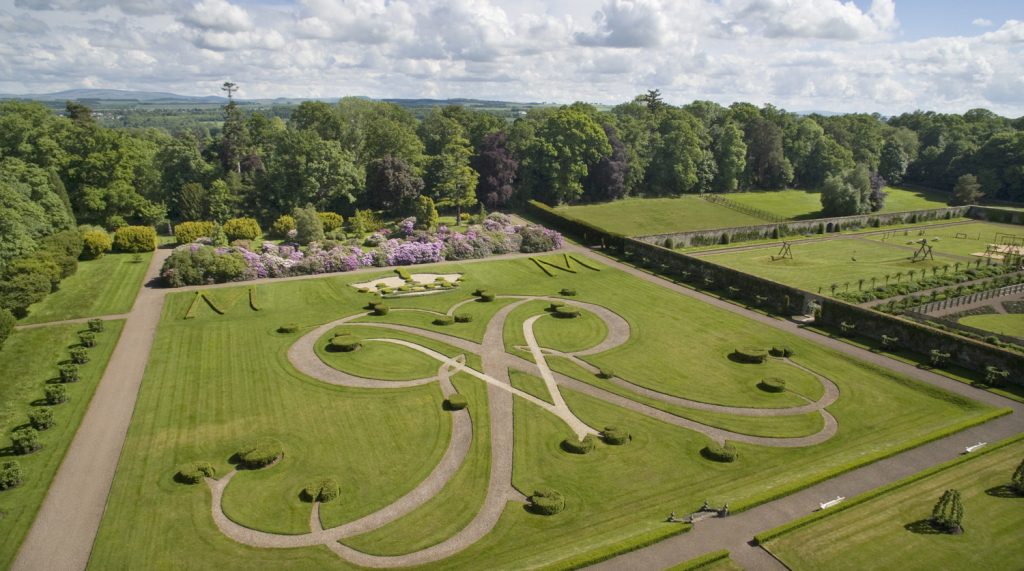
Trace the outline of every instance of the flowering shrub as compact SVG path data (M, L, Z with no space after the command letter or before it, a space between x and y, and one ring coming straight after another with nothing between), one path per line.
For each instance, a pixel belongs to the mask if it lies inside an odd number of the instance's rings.
M344 272L366 267L400 266L479 258L515 252L542 252L560 247L563 242L561 234L539 226L521 226L513 224L509 217L496 213L487 217L482 225L471 226L465 233L452 232L442 225L435 234L415 229L416 219L411 217L401 221L394 232L382 230L367 237L362 247L330 241L310 243L306 248L292 243L277 245L266 241L258 248L248 248L238 245L231 247L216 247L198 242L177 247L164 264L161 275L167 285L174 287L287 276Z

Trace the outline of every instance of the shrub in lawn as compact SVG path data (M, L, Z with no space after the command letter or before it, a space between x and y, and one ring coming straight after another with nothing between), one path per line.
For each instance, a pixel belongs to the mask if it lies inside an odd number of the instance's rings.
M767 359L768 353L765 349L757 347L743 347L735 349L734 355L737 360L748 363L762 363Z
M607 379L614 378L615 374L613 370L605 368L600 368L597 374L598 378Z
M109 233L104 230L95 229L87 231L83 234L83 249L81 255L82 259L98 259L111 250L113 243Z
M233 218L226 221L222 228L228 240L232 241L237 240L255 240L261 238L263 233L258 223L255 219L246 217L247 218Z
M601 435L603 441L610 445L623 445L630 441L631 441L631 435L624 429L614 426L607 426L602 430Z
M45 430L53 426L55 423L53 416L52 410L44 407L45 408L36 408L29 413L29 424L34 428L39 431Z
M790 357L794 355L794 351L790 347L786 346L773 346L769 352L772 356L779 357Z
M574 308L568 306L560 305L560 306L553 308L553 315L557 318L577 318L580 314L580 309Z
M443 326L450 325L455 322L455 318L453 316L446 315L442 316L439 316L432 321L436 325Z
M373 315L383 316L388 314L391 308L387 305L382 303L375 306L373 310Z
M70 360L75 364L83 364L88 363L89 359L87 348L79 346L71 348L69 352L70 356Z
M931 524L937 529L953 534L958 534L963 532L961 526L963 515L963 507L959 491L950 489L952 490L946 490L935 505L930 520Z
M288 324L284 324L278 327L277 331L280 333L294 333L298 331L299 327L296 323L289 323Z
M701 455L707 459L719 462L724 462L728 463L736 460L738 456L736 449L732 444L727 441L723 444L713 443L708 445L701 450Z
M188 484L196 484L202 481L206 477L215 477L216 471L214 467L208 462L201 461L184 464L179 466L175 475L175 480L181 483Z
M334 479L327 478L311 482L304 487L302 491L301 496L304 501L325 503L330 502L339 497L340 493L340 486Z
M328 350L334 352L350 352L358 350L362 347L360 340L352 335L346 333L346 334L337 335L332 338L328 345Z
M0 490L3 490L15 487L21 484L23 480L23 476L20 464L16 461L7 461L0 464Z
M576 289L564 288L563 289L559 291L560 295L569 297L570 296L576 296L577 294Z
M55 405L66 402L69 399L65 385L47 385L44 390L45 400L49 405Z
M385 301L381 299L376 299L369 301L366 307L366 309L372 310L374 309L379 305L385 304Z
M258 469L273 463L282 458L284 454L283 445L275 439L269 438L265 438L250 443L243 446L238 450L237 455L238 462L245 468L254 469Z
M37 429L30 427L25 427L15 430L12 434L12 448L16 454L24 455L29 454L41 448L39 441Z
M473 318L472 314L464 313L458 313L453 316L456 323L467 323L472 322Z
M562 441L561 448L565 451L574 454L587 454L591 452L596 448L597 438L593 435L588 434L581 441L571 437Z
M104 331L104 321L101 319L90 319L88 322L89 331L96 333Z
M784 379L781 379L772 377L768 377L763 379L758 383L758 387L762 390L773 393L780 393L785 391L786 383Z
M96 343L95 338L95 333L90 331L87 331L79 333L80 346L81 345L87 348L91 348L95 346Z
M480 301L487 302L492 302L495 298L495 294L488 291L484 291L479 294Z
M77 382L80 378L79 369L77 365L73 363L68 363L59 366L59 376L60 382L65 383Z
M1016 491L1018 495L1024 496L1024 461L1023 459L1017 467L1012 476L1011 483L1011 487Z
M447 410L460 410L465 409L468 405L468 401L464 395L456 393L448 397L445 402L444 405Z
M113 241L113 249L120 252L136 253L154 251L156 248L156 233L153 227L147 226L124 226L116 230Z
M529 510L535 514L546 515L554 515L564 510L565 506L564 498L560 492L547 488L542 488L534 491L529 499L530 503Z

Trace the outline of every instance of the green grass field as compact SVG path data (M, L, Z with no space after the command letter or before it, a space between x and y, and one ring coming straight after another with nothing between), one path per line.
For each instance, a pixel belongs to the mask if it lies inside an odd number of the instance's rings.
M1024 239L1024 227L1011 225L977 221L941 227L924 227L913 229L897 230L890 233L875 234L864 238L879 242L906 247L917 247L908 243L927 238L930 242L936 255L957 256L961 257L960 261L977 260L975 253L984 253L989 243L997 243L997 236L1001 238L1000 234L1009 234Z
M135 254L108 254L97 260L80 262L77 272L61 282L59 290L47 296L43 301L30 306L28 315L22 323L37 323L85 317L120 314L130 312L153 253L140 254L140 261L134 261Z
M726 198L751 207L760 209L788 219L809 219L822 217L821 192L796 189L789 190L733 193L727 194ZM941 208L946 206L950 196L943 193L918 191L889 187L884 190L888 193L882 213Z
M264 530L297 533L306 529L310 508L297 494L313 478L334 477L341 484L342 498L322 507L323 525L337 525L383 507L414 488L435 467L452 432L436 383L413 388L368 390L338 387L301 376L287 361L286 350L302 333L288 335L275 332L281 323L297 323L301 331L361 311L371 297L346 285L367 279L365 274L260 285L261 312L237 302L224 316L205 310L194 320L182 319L193 296L187 293L169 295L102 525L89 563L92 569L272 566L276 569L353 568L323 547L277 550L247 548L219 534L210 515L210 495L203 485L187 486L172 481L177 464L208 459L224 474L238 445L258 436L276 437L284 443L285 459L270 469L240 473L226 489L224 507L234 521ZM558 444L571 433L561 420L523 399L515 399L513 484L527 495L540 486L551 486L566 495L568 510L550 518L531 514L511 501L491 534L442 563L446 569L522 568L548 565L639 537L672 532L663 522L667 512L692 510L707 498L739 508L844 467L896 451L903 443L940 434L961 423L988 414L990 409L777 331L752 326L751 321L609 268L548 277L526 259L438 267L466 274L460 290L428 296L389 300L392 307L445 311L478 287L505 294L555 296L561 288L575 288L581 301L602 305L626 318L633 333L625 346L587 359L635 383L696 400L751 406L776 406L793 395L770 395L754 387L763 374L786 374L772 365L743 365L727 358L736 346L785 344L795 349L798 360L836 381L842 396L829 410L839 422L839 433L819 446L783 449L739 444L740 461L718 465L699 456L707 437L566 389L561 392L573 412L592 427L621 426L634 436L626 447L602 446L585 457L563 452ZM455 382L468 395L475 436L469 461L436 497L407 516L370 533L344 540L345 544L376 554L401 554L441 542L472 519L486 487L489 462L483 386L461 374ZM600 339L602 332L585 318L561 321L544 316L544 339L575 347ZM748 424L745 429L764 433L815 430L800 418L785 420L798 425L752 425L750 419L721 415L706 422ZM406 322L412 313L393 311L377 321ZM537 379L516 376L514 383L538 392ZM509 318L520 325L530 312L519 307ZM228 299L243 287L217 291L218 299ZM794 386L810 385L805 377L793 376Z
M907 279L910 269L916 273L936 267L966 261L944 255L939 251L934 252L934 259L911 263L910 259L916 250L915 246L857 237L796 244L792 245L793 258L773 261L772 257L779 253L778 245L767 246L738 251L709 254L706 259L715 263L810 291L830 294L832 284L837 284L836 292L846 291L848 282L851 291L857 291L859 280L864 279L863 288L870 288L874 277L876 285L883 285L887 274L894 283L897 271L902 273L902 279Z
M636 236L717 228L765 224L767 221L748 215L718 204L714 204L694 196L685 196L677 198L628 199L600 204L558 207L556 212L582 220L609 231L630 236Z
M78 331L85 328L81 325L57 325L16 332L8 339L0 353L0 435L0 461L14 460L20 463L24 476L22 486L0 492L0 568L9 568L46 494L49 485L79 425L121 332L124 321L107 321L104 332L97 334L97 346L90 351L90 362L80 367L80 381L66 385L71 400L52 407L56 425L40 433L41 449L27 456L13 455L9 448L9 435L12 430L27 423L29 411L43 403L45 383L58 376L57 364L68 358L68 347L78 343Z
M1024 556L1019 532L1024 519L1024 497L1012 497L1006 488L1014 469L1024 456L1024 441L1019 441L956 465L790 532L768 542L766 547L790 568L796 570L815 570L906 569L911 570L956 569L1019 570ZM964 507L964 534L956 536L931 532L926 522L935 503L946 489L957 489L961 494Z
M995 314L991 315L978 315L961 318L958 322L964 325L1001 334L1020 338L1024 338L1024 315L1020 314Z

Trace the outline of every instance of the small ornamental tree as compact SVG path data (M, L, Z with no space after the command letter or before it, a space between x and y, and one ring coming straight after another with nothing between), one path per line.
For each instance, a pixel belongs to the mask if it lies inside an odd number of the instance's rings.
M38 437L38 432L35 428L29 427L25 427L17 430L12 433L12 448L16 454L24 455L29 454L41 448Z
M51 405L54 405L66 402L68 399L67 390L64 385L56 384L46 385L44 390L46 402Z
M961 525L963 517L963 507L960 494L957 490L946 490L934 507L930 521L935 528L951 533L961 533L962 529Z
M308 244L311 242L322 242L324 238L324 229L322 221L315 209L312 205L308 205L304 208L297 208L293 210L292 215L295 220L297 233L296 237L296 241L301 244Z
M293 216L288 214L284 214L275 221L271 228L271 232L273 236L283 239L288 237L288 233L293 230L296 230L296 222Z
M1023 459L1017 467L1012 476L1011 483L1011 487L1016 491L1018 495L1024 496L1024 461Z
M79 333L79 337L81 346L88 348L94 347L96 343L95 337L95 333L91 331L86 331Z
M23 479L22 471L19 463L15 461L7 461L0 464L0 490L3 490L15 487L21 484Z
M55 423L51 409L43 407L32 410L29 414L29 424L35 429L40 431L45 430L53 426Z
M414 201L413 208L414 215L417 221L417 227L426 230L432 230L437 228L439 216L434 202L430 197L421 195Z

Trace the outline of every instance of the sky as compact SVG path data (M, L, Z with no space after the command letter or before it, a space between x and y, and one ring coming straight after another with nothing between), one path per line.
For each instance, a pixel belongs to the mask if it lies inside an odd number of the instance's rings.
M451 0L0 0L0 94L44 93L76 88L131 89L217 96L224 80L239 84L241 98L367 96L377 98L472 98L510 101L620 103L650 89L660 89L666 102L682 105L701 98L727 105L737 100L796 111L873 112L890 115L918 109L960 113L980 106L1010 117L1024 116L1024 2L1017 0Z

